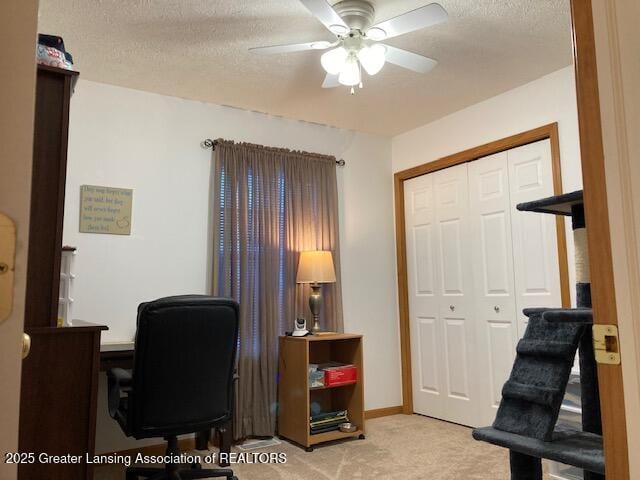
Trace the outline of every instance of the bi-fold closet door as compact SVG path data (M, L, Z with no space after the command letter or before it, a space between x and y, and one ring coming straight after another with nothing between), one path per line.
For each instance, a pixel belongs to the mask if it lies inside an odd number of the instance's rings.
M467 165L459 165L405 182L405 205L407 232L407 255L410 302L412 369L415 412L467 425L474 423L477 416L475 401L478 387L472 370L476 355L474 327L469 317L474 309L471 258L468 241L470 233Z
M405 181L405 207L414 408L415 412L466 425L475 426L491 424L501 397L501 389L509 374L515 354L515 345L527 326L521 309L532 306L560 306L560 293L555 223L552 217L515 211L515 204L553 194L550 143L545 140Z

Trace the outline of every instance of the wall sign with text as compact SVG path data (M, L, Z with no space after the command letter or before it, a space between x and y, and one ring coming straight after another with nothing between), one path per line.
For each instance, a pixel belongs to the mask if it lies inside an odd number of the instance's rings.
M84 233L130 235L131 231L132 198L134 190L101 186L83 185L80 188L80 219L79 232Z

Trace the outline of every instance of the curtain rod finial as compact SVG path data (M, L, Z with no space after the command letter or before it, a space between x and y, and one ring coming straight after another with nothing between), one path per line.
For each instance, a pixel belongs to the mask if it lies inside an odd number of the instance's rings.
M336 161L336 163L337 165L343 167L341 166L345 166L346 163L344 159L340 159Z
M201 147L204 149L214 149L215 147L215 141L211 139L206 139L201 142Z

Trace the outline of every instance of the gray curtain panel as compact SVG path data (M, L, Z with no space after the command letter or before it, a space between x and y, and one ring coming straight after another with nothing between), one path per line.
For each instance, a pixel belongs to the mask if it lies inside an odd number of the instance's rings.
M273 436L276 427L277 397L278 337L291 329L296 316L305 316L310 326L312 317L308 305L309 285L296 285L296 277L299 252L306 250L330 250L333 254L337 283L322 285L324 303L320 319L321 328L341 332L343 328L340 276L336 166L334 157L249 144L218 140L215 150L214 197L213 215L214 237L213 294L236 299L240 304L240 334L237 393L234 420L234 437L241 438L252 436Z

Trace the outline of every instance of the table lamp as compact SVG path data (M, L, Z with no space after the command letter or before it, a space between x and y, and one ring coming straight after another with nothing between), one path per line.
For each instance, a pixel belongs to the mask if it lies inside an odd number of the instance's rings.
M330 251L302 251L300 255L297 274L297 283L309 283L312 290L309 299L309 306L314 319L314 323L312 331L315 333L320 331L318 319L322 303L321 292L321 283L335 283L336 279L332 255Z

